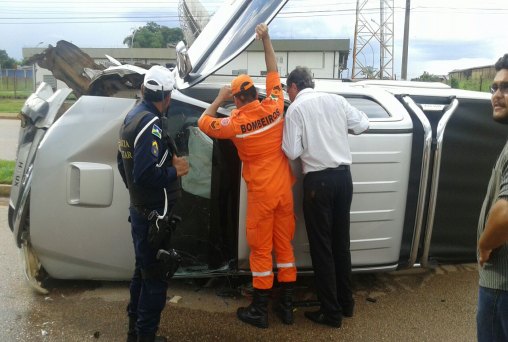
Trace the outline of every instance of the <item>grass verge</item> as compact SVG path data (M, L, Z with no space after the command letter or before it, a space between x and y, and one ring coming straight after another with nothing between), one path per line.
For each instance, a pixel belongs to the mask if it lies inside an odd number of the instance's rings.
M12 184L12 180L14 172L15 165L15 161L11 161L1 160L0 158L0 184L5 184L9 185Z
M25 101L25 99L0 99L0 113L12 113L16 114L19 113Z
M3 90L1 86L0 89L0 98L3 99L25 99L34 91L30 90L25 90L17 91L15 94L13 90Z

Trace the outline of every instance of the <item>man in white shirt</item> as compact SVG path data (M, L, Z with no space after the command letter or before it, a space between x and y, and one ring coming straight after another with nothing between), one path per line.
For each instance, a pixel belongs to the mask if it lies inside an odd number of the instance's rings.
M350 211L353 189L350 167L352 160L348 139L348 133L359 134L368 129L369 123L367 116L349 104L346 99L338 95L318 92L314 90L314 84L310 70L304 67L297 67L287 78L287 92L292 103L286 113L282 147L288 158L292 160L300 158L304 175L303 186L304 190L303 209L315 277L317 296L321 303L320 310L312 312L304 312L307 318L317 323L337 327L341 326L342 316L352 317L354 309L351 281L350 228Z

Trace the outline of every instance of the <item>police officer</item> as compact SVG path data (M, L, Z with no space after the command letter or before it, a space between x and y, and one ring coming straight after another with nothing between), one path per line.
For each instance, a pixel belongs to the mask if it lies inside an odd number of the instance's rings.
M120 131L118 162L119 171L129 191L130 199L130 217L135 254L135 269L130 286L130 301L127 308L129 319L128 342L141 341L167 341L164 337L156 336L161 314L166 302L167 282L163 275L161 263L156 256L159 250L149 243L148 235L151 219L161 218L171 211L180 190L179 177L187 174L189 170L188 161L177 156L170 148L162 130L161 117L170 108L171 92L175 82L173 74L166 68L155 65L146 72L142 88L143 100L127 114Z

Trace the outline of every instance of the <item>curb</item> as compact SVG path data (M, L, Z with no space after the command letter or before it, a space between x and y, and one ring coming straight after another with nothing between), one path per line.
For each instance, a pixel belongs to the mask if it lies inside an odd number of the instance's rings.
M4 197L9 198L10 196L11 185L0 184L0 197Z
M19 117L18 119L17 114L16 116L12 116L2 115L0 113L0 119L7 120L19 120Z

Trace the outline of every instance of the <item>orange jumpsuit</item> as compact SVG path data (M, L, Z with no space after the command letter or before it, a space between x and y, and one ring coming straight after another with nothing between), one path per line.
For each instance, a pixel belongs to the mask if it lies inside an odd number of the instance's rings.
M268 72L266 80L267 97L261 102L255 100L238 109L233 110L229 118L216 118L206 115L202 116L198 123L200 129L212 138L231 139L237 148L239 156L243 163L242 175L247 185L248 192L246 228L247 239L250 249L250 266L253 277L253 286L257 289L270 289L273 284L273 273L272 248L274 249L279 282L292 282L296 280L296 270L293 249L291 242L294 236L295 226L292 189L295 180L287 158L281 148L283 128L284 99L278 72Z

